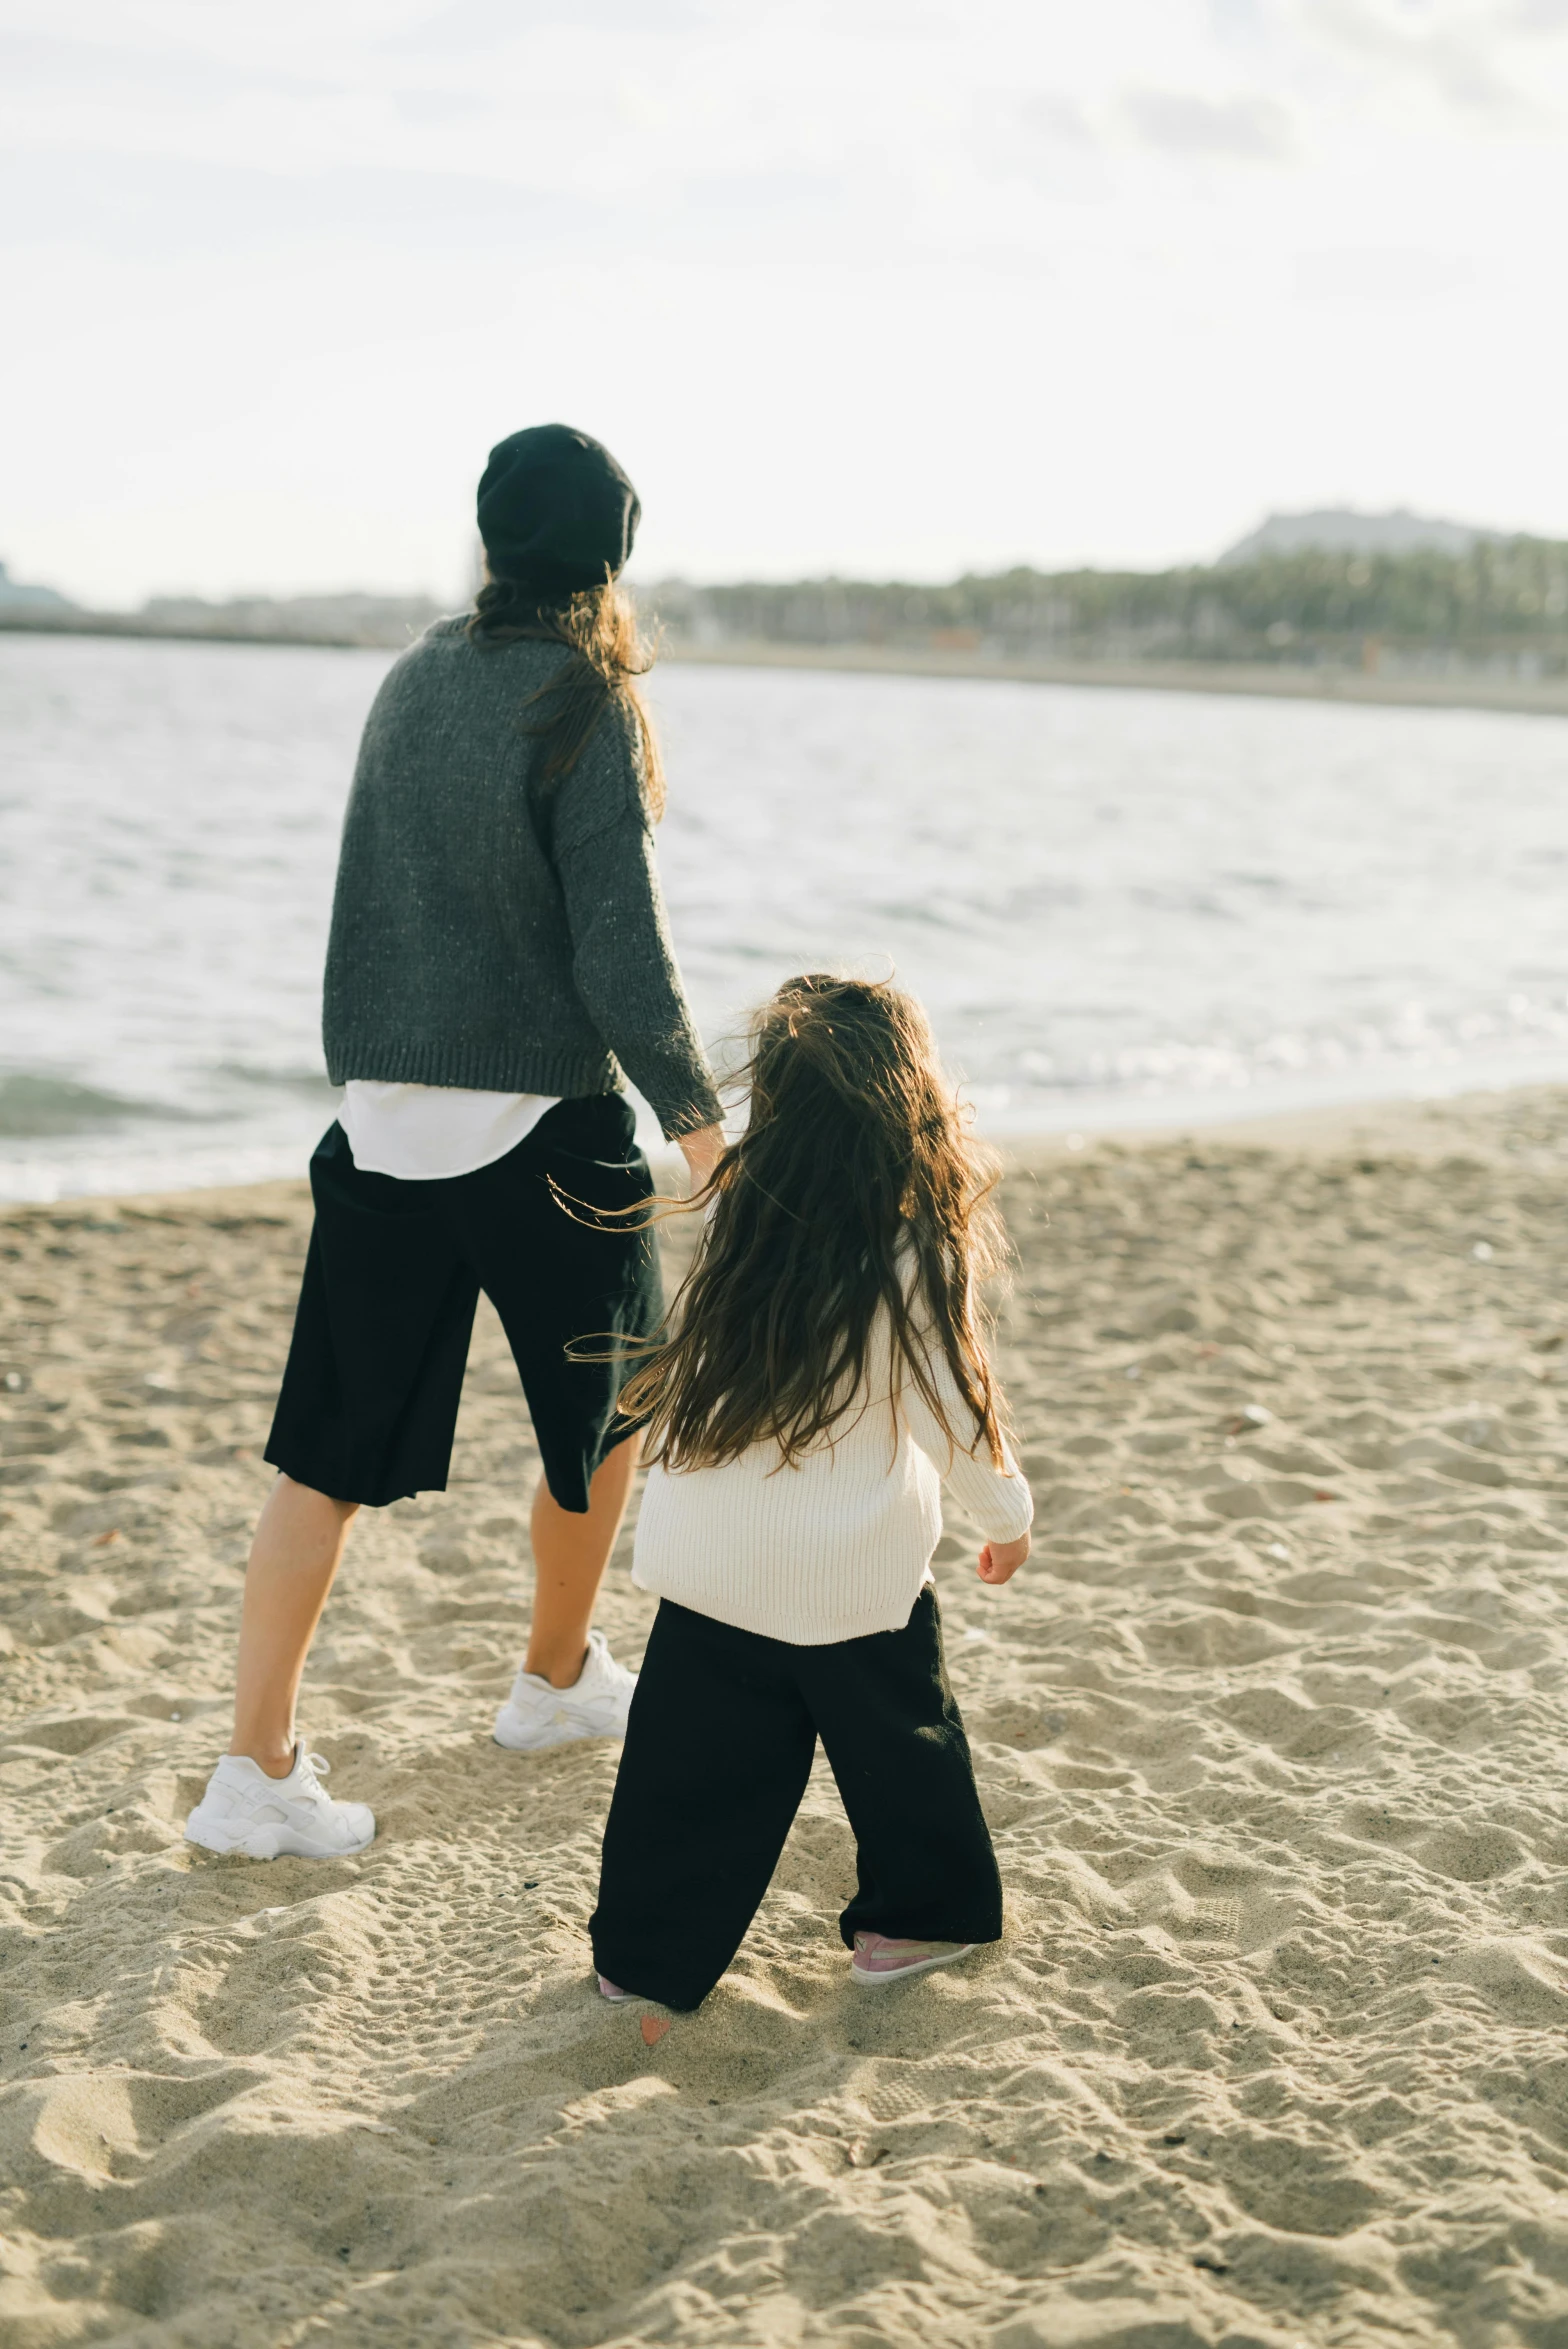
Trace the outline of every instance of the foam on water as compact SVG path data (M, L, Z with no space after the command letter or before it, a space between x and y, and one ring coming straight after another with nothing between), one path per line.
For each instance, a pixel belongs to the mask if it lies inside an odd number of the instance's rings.
M668 666L653 685L673 782L660 851L675 933L699 1017L716 1042L789 970L824 964L896 972L922 995L985 1123L998 1130L1151 1122L1568 1074L1568 945L1560 910L1568 851L1568 721L1493 713L1354 707L948 680ZM332 1110L318 1043L319 980L339 824L359 727L388 657L372 651L0 638L0 1196L182 1187L296 1172Z

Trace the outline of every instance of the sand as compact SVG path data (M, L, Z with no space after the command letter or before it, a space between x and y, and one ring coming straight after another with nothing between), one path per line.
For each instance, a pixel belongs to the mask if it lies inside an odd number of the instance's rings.
M272 2344L989 2343L1008 2349L1568 2344L1568 1852L1563 1426L1568 1096L1534 1092L1332 1121L1327 1128L1034 1150L1006 1184L1021 1261L1002 1349L1040 1518L1036 1558L1007 1592L982 1589L960 1524L939 1567L951 1654L1008 1886L1007 1939L973 1964L879 1996L852 1992L831 1920L851 1881L851 1848L828 1781L817 1779L755 1933L708 2006L655 2038L593 1993L584 1930L615 1750L601 1743L525 1760L488 1742L525 1625L524 1516L537 1461L494 1322L480 1328L450 1492L363 1522L306 1683L309 1738L382 1820L376 1846L349 1863L218 1861L183 1844L180 1825L222 1741L239 1580L306 1225L296 1188L14 1211L2 1220L0 2072L0 2341L272 2349ZM650 1620L622 1548L601 1620L630 1659Z

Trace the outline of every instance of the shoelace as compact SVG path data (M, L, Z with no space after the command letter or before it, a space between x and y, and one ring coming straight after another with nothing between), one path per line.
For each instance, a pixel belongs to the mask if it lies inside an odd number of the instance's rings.
M306 1751L301 1758L304 1765L303 1780L300 1791L307 1794L311 1792L324 1793L322 1787L308 1783L329 1776L331 1771L331 1764L320 1754Z

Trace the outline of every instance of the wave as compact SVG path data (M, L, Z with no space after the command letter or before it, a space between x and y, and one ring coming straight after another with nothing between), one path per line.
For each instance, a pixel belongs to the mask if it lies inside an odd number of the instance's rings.
M188 1122L193 1114L164 1103L134 1099L58 1077L25 1072L0 1073L0 1137L13 1138L68 1135L136 1120Z

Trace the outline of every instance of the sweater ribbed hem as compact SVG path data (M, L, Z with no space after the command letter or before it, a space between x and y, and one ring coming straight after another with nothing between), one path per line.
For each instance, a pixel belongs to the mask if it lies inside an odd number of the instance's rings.
M491 1046L466 1046L457 1041L401 1040L392 1048L338 1033L325 1039L329 1081L336 1086L355 1081L416 1084L504 1093L531 1093L563 1098L583 1098L623 1090L622 1073L613 1055L536 1047L503 1051ZM647 1070L645 1093L667 1140L719 1122L723 1111L703 1072L673 1065L669 1069ZM687 1079L685 1088L658 1083L657 1093L650 1089L655 1075Z
M374 1043L338 1031L325 1039L329 1080L337 1086L354 1080L415 1084L506 1093L532 1093L564 1098L595 1096L621 1089L620 1072L612 1055L535 1046L502 1048L489 1044L466 1044L455 1038Z
M652 1595L729 1626L788 1646L813 1647L836 1645L875 1634L903 1630L923 1589L935 1581L929 1563L894 1595L884 1591L881 1604L838 1615L817 1614L805 1625L788 1609L766 1604L766 1593L749 1605L744 1590L717 1593L702 1584L688 1585L680 1574L659 1574L634 1562L631 1578L634 1585Z

